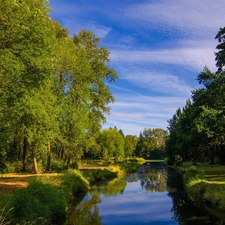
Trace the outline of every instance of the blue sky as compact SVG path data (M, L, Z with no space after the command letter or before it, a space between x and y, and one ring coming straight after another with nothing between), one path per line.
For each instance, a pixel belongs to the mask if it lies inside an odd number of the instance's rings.
M115 69L120 77L116 83L110 84L110 88L115 98L115 102L111 105L111 113L107 118L107 123L102 126L105 128L117 126L116 127L123 130L124 134L130 134L137 135L146 128L161 128L166 129L168 125L167 121L171 119L178 107L183 107L187 99L191 97L191 91L199 87L196 79L197 75L201 72L204 66L208 66L212 71L216 71L215 64L215 56L214 54L217 43L215 36L220 28L225 26L225 0L173 0L50 0L52 10L51 17L59 22L64 27L68 28L70 35L78 33L80 29L90 30L97 36L101 38L101 45L107 47L111 53L109 66Z

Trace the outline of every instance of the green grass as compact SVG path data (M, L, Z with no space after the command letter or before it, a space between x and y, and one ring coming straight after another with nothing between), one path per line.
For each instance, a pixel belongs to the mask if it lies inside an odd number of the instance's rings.
M165 160L145 160L145 162L165 162Z
M223 165L216 165L218 164L212 165L201 164L196 167L203 169L204 173L206 180L214 182L221 182L225 181L225 166Z
M214 216L220 217L224 220L225 216L221 217L221 216L225 210L225 165L220 165L214 164L216 165L204 164L198 164L194 166L190 163L185 163L177 169L183 174L185 186L187 192L192 199L200 206L204 206L208 211L210 213ZM201 176L197 175L201 174Z

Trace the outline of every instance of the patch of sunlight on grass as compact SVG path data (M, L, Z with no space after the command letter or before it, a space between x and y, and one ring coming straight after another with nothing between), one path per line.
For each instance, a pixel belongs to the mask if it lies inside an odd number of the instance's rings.
M219 184L217 185L225 184L225 181L210 181L203 179L204 180L199 179L198 180L194 180L189 183L190 186L195 185L202 182L202 183L209 184Z

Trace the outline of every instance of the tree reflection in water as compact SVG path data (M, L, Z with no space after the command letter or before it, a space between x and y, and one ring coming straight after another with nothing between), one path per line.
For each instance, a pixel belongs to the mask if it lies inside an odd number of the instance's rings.
M99 214L99 210L97 206L97 204L101 202L100 197L100 195L96 193L94 193L90 195L87 195L83 201L79 204L75 206L71 206L68 211L67 219L65 225L102 225L102 223L101 218Z
M208 214L201 209L195 207L194 203L188 196L183 188L182 179L181 175L171 168L168 168L168 176L167 180L168 192L168 196L171 197L173 203L173 207L171 210L174 214L173 219L179 222L179 224L186 225L212 225L223 224L223 222L218 220L218 219L210 217Z
M138 178L140 179L140 183L142 187L142 189L144 189L148 192L165 192L167 187L166 182L167 178L166 171L166 167L165 163L153 163L149 164L150 163L147 164L142 166L140 170L138 172Z
M105 196L115 196L119 194L123 194L123 192L126 187L126 179L124 178L116 178L110 181L106 184L102 185L100 185L94 188L93 191L98 191L100 193Z
M102 219L99 213L98 205L101 201L100 196L105 196L109 197L112 196L123 195L125 189L127 184L131 182L136 182L139 180L141 187L147 192L167 192L169 197L172 199L173 206L171 210L173 213L173 220L177 221L181 225L209 225L224 224L214 218L211 218L201 210L195 207L192 201L189 199L182 186L181 176L175 171L173 169L167 168L165 164L155 163L151 163L143 166L138 170L136 174L131 174L123 178L118 178L110 181L106 184L98 184L83 200L80 204L76 205L70 207L68 211L68 216L65 225L103 225ZM129 204L130 198L127 200L126 195L121 198L127 201L121 203L125 205ZM133 192L134 195L137 192ZM132 206L130 210L133 210ZM133 205L134 202L131 201Z
M126 179L124 178L117 178L110 181L106 184L104 182L101 186L100 182L97 187L93 188L91 192L87 195L86 196L81 203L72 205L69 209L68 212L67 219L65 225L102 225L102 223L101 218L99 214L99 210L97 204L101 202L100 195L101 194L105 196L115 196L119 194L122 194L126 186Z

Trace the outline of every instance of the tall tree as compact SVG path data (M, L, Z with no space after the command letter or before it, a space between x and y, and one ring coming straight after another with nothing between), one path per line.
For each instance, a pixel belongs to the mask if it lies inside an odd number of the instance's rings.
M36 135L38 131L36 127L37 115L32 112L33 109L32 105L27 105L37 99L37 96L42 86L45 85L46 80L52 73L52 54L54 46L54 35L52 23L48 16L49 10L47 1L36 0L32 1L27 0L23 1L11 1L1 0L0 9L1 12L0 21L2 32L0 32L0 58L1 62L0 71L0 98L3 106L0 108L2 119L5 123L3 125L6 138L11 141L11 148L16 142L17 149L23 148L23 155L26 155L28 150L33 152L34 168L37 168L36 163L36 150L39 142ZM23 156L23 161L25 160L26 156Z

